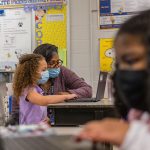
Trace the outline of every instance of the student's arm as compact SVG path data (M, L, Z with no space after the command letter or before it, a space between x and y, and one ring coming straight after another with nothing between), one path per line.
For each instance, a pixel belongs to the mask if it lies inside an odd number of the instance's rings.
M106 142L119 146L123 143L124 139L129 127L129 124L126 122L122 121L119 119L104 119L100 121L92 121L86 124L81 132L77 137L78 140L89 140L97 142Z
M78 77L75 73L68 69L64 67L60 68L62 69L62 72L65 83L65 85L68 89L67 93L68 92L74 94L76 94L79 98L86 97L90 97L88 98L92 97L92 90L91 86L86 83L82 78Z
M43 106L47 106L49 104L59 103L65 101L63 100L67 100L75 98L76 96L75 94L63 95L54 95L44 96L40 94L33 90L31 90L28 94L26 98L27 98L27 101L28 99L31 103Z
M77 137L77 140L89 140L99 142L107 142L118 146L119 148L120 146L120 150L150 150L150 125L141 121L134 121L131 123L130 124L126 122L116 119L105 119L101 121L93 121L89 123L86 125L85 126L81 132Z

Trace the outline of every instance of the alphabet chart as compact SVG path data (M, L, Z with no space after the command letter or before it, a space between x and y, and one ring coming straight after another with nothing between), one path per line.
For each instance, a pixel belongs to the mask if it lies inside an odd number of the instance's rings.
M57 9L41 10L37 10L35 13L36 34L36 45L40 45L44 43L48 43L53 44L57 46L59 50L59 55L60 57L63 61L64 62L63 65L66 66L67 48L67 11L66 5L64 5L61 9Z

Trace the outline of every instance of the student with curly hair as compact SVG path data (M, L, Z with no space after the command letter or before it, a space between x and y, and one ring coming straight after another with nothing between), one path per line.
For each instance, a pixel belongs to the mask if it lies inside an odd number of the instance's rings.
M61 95L55 95L43 96L43 90L39 86L47 82L49 78L49 73L47 69L47 64L44 57L40 55L36 54L25 54L27 55L23 55L19 60L19 63L15 72L13 84L14 95L19 105L20 110L19 111L19 124L35 124L39 123L43 121L47 118L47 105L49 104L62 102L62 101L71 99L76 97L76 95L75 94Z

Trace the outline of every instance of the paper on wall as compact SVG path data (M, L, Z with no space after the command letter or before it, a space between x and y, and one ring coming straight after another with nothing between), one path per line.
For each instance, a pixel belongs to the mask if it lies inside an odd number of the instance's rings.
M101 39L100 40L100 51L99 49L100 55L100 71L109 72L111 72L114 68L115 56L115 52L113 46L113 39L111 38L106 39L108 38L103 38Z
M9 62L11 62L11 64L9 64L13 69L15 68L14 63L15 65L18 61L18 58L21 54L26 53L31 53L31 13L27 13L22 9L6 9L5 12L5 16L1 16L0 19L0 38L1 36L0 45L0 62L2 62L0 66L0 69L5 69L5 61L7 66Z

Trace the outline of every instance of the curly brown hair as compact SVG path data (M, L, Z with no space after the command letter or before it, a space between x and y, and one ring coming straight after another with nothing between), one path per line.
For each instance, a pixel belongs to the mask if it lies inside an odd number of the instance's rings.
M39 62L45 58L41 55L37 54L24 54L26 55L22 55L19 59L19 63L15 71L14 77L13 80L13 89L14 95L17 101L18 102L19 102L19 98L21 95L23 91L23 89L29 86L29 87L37 84L37 82L40 77L40 75L37 70L38 70L39 66Z

